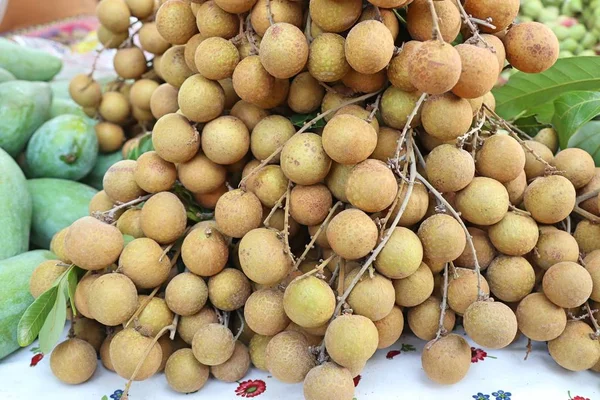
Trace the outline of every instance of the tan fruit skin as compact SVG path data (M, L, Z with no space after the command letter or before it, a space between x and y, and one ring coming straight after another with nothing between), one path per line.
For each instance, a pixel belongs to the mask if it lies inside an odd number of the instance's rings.
M266 70L277 79L287 79L293 77L303 69L308 59L309 48L304 35L302 31L294 25L286 23L276 23L267 29L260 44L260 49L259 53L261 61Z
M283 292L277 289L262 289L253 293L248 299L244 307L244 316L247 324L256 334L267 336L272 336L282 331L289 325L290 321L285 312L283 302L284 296Z
M551 356L559 365L568 370L575 371L579 371L591 368L597 363L600 358L600 343L596 340L591 339L589 335L594 333L592 328L583 321L570 321L561 335L548 343L548 348Z
M482 31L492 33L501 31L510 25L517 16L520 4L519 0L509 0L498 3L493 0L467 0L464 4L465 11L477 18L485 19L489 17L493 18L495 28L481 27Z
M396 279L401 279L409 276L417 270L423 260L423 247L417 235L409 229L402 227L396 227L392 233L391 237L378 255L375 261L375 266L378 271L389 278Z
M351 28L358 19L362 11L362 2L359 0L353 0L341 2L333 0L312 0L309 5L310 14L313 21L326 32L330 32L339 33Z
M457 314L462 315L470 305L476 301L478 296L477 289L477 277L474 271L465 269L457 269L458 277L454 278L451 274L448 287L448 304ZM489 295L490 291L487 281L484 277L481 277L481 290L485 295Z
M157 29L162 37L168 42L172 44L185 44L193 35L197 33L196 21L189 5L182 1L170 1L160 7L156 15L156 19Z
M542 293L532 293L524 298L519 304L516 311L516 315L519 329L523 334L532 340L541 341L549 341L558 337L564 330L567 324L567 316L565 310L549 301L547 297Z
M440 315L440 309L441 301L436 297L432 296L424 302L408 311L407 319L410 328L413 333L422 340L429 341L434 339L437 333ZM455 323L455 313L451 310L446 310L443 325L445 329L449 332L453 330Z
M417 0L412 2L408 8L407 19L407 27L412 39L420 41L424 41L433 39L433 25L429 5L427 0ZM453 4L451 0L436 1L434 4L439 21L438 23L443 40L447 42L453 42L459 34L461 26L461 18L457 7Z
M453 384L458 382L464 378L468 371L471 363L471 352L469 344L462 337L455 334L451 334L443 337L437 342L433 342L429 349L423 351L421 358L423 368L428 377L435 382L442 384Z
M422 44L412 57L409 64L409 74L411 82L419 91L435 95L444 93L453 88L460 78L461 68L461 61L459 53L449 44L446 43L442 44L438 41L427 41Z
M384 318L374 322L374 323L378 331L379 342L378 340L378 350L392 346L398 340L402 333L404 326L404 319L402 311L400 307L394 306L389 314Z
M84 340L73 338L59 344L52 352L50 359L50 367L54 375L61 381L68 384L79 384L84 382L91 378L97 368L96 352L92 346Z
M422 263L415 273L414 273L406 278L392 281L393 283L396 295L396 304L403 307L411 307L419 305L427 299L433 293L434 285L434 280L432 272L426 264Z
M535 284L535 272L533 268L526 259L520 257L498 256L488 267L486 276L492 293L499 299L506 302L516 302L521 300L532 291Z
M315 38L311 44L308 61L308 70L313 77L323 82L334 82L344 77L350 70L350 66L345 57L344 45L345 40L342 36L332 33L323 33Z
M126 379L130 379L138 363L144 356L149 346L152 342L152 339L144 336L131 327L116 334L112 341L110 347L110 357L116 372L122 377ZM162 359L162 350L159 344L155 343L134 379L137 381L144 380L155 374L159 369Z
M438 214L426 219L419 228L418 235L423 245L424 253L424 257L428 258L434 261L438 260L447 262L458 258L463 251L466 245L466 238L463 230L453 217L445 214Z
M524 201L526 210L530 212L533 218L538 222L546 224L554 224L566 218L574 208L576 199L576 192L572 184L564 177L556 175L542 177L536 178L528 187L525 192Z
M230 358L234 351L235 347L235 343L231 331L226 327L217 323L213 323L204 326L199 329L194 336L192 344L192 351L197 360L206 365L210 366L222 364Z
M535 22L517 24L510 28L504 40L506 48L506 52L509 63L519 70L528 73L539 73L544 71L551 67L555 63L558 58L559 50L559 43L557 38L553 32L543 24Z
M355 260L366 256L375 246L378 237L377 228L374 222L362 211L355 209L349 209L341 212L332 219L329 224L326 233L328 241L335 253L349 260Z
M332 161L323 148L322 143L322 139L319 135L312 133L304 133L301 135L295 135L287 141L281 153L281 166L285 175L293 182L302 185L310 185L318 183L324 179L327 175L331 166Z
M338 400L352 400L354 397L354 385L350 371L331 362L325 363L310 370L305 379L303 389L305 399L310 400L322 400L330 398L334 398Z
M277 335L271 339L266 348L266 365L270 373L280 381L287 383L298 383L303 381L306 375L316 364L314 357L308 350L308 343L305 337L298 332L286 331Z
M122 272L131 279L137 287L142 289L153 288L162 284L168 278L171 268L169 257L165 255L161 258L163 250L158 243L151 239L145 238L138 238L130 242L124 249L119 258L119 266Z
M469 306L465 312L463 318L463 322L465 331L473 341L482 346L494 349L498 349L508 346L513 340L517 332L517 320L513 311L503 303L486 301L477 301Z
M192 393L202 388L208 380L210 372L209 367L203 365L196 360L191 349L187 348L178 350L169 357L165 366L165 376L170 387L174 390L181 393Z
M378 343L378 333L377 329L372 321L365 317L357 315L341 315L331 322L325 334L325 346L331 358L337 363L342 366L351 366L365 362L375 353ZM361 346L356 346L356 343L361 343Z
M177 196L169 192L160 192L147 200L142 208L141 225L143 231L146 236L154 240L160 244L168 244L172 243L180 237L185 232L187 221L187 217L185 208Z
M200 141L198 132L190 124L186 118L178 114L172 113L162 117L157 121L153 130L152 139L153 146L158 155L163 159L172 163L181 163L192 159L197 152L200 146Z
M206 122L212 120L220 115L224 109L225 99L224 91L218 82L211 81L198 74L190 77L182 84L178 96L178 102L182 112L189 120L196 122Z
M123 248L124 242L121 232L116 227L109 225L91 217L83 217L72 224L65 239L65 247L66 253L69 259L81 268L88 270L97 270L108 267L117 260L119 255Z
M208 293L210 301L213 305L221 310L228 311L233 311L242 307L252 292L252 288L249 279L240 271L233 268L226 268L218 274L210 278L208 282Z
M242 269L247 276L254 282L266 285L274 284L280 281L288 274L292 267L290 258L284 253L284 245L277 232L264 228L259 228L249 231L242 239L238 252Z
M544 294L555 304L564 308L573 308L581 306L591 295L593 288L593 282L590 273L583 267L573 262L562 262L555 264L546 271L542 282Z
M247 373L250 367L250 359L249 352L246 346L239 341L236 341L233 354L225 363L211 367L211 372L214 377L220 381L232 383L241 380Z
M376 212L384 210L392 204L397 195L398 187L392 171L388 168L386 164L378 160L367 159L355 167L351 172L346 185L346 195L352 205L366 212Z
M359 23L352 28L348 34L345 43L345 53L347 61L353 69L363 74L373 74L380 71L386 67L391 59L394 51L394 40L388 28L379 21L373 20L367 20Z

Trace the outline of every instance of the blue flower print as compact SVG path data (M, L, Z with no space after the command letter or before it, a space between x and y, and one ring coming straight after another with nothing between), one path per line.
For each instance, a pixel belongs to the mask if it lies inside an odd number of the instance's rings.
M498 392L493 392L492 395L493 396L495 397L495 400L510 400L512 395L510 392L505 392L501 390L496 391Z
M475 395L472 396L473 399L478 400L489 400L490 396L491 395L484 394L479 392Z
M114 400L120 400L123 393L123 390L116 390L111 396L110 394L110 398Z

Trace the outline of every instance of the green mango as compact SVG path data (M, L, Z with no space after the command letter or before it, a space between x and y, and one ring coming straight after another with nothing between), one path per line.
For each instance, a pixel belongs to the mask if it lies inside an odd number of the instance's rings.
M49 81L61 71L62 67L62 63L61 59L43 51L26 47L4 38L0 38L0 66L13 74L18 79L30 81Z
M52 94L48 84L41 82L30 82L17 80L0 83L0 147L9 153L12 157L16 157L25 147L34 132L48 119L52 98Z
M0 227L2 227L2 234L0 234L0 261L27 251L29 244L30 229L32 214L32 200L28 190L26 180L24 175L20 168L12 157L0 148L0 169L2 176L0 179Z
M107 170L114 164L119 161L123 160L121 149L117 151L112 153L104 154L99 154L96 163L91 172L81 181L99 190L103 190L103 178Z
M81 179L91 171L97 159L98 147L98 140L93 126L80 116L66 114L58 116L44 123L34 134L28 144L25 155L26 165L26 174L31 178L39 178L43 177L76 180Z
M74 115L82 117L86 120L88 124L94 126L99 122L95 119L91 118L86 115L81 106L80 106L71 99L61 98L53 98L50 110L50 114L49 119L54 118L58 116L67 114Z
M34 244L42 248L49 248L51 240L55 233L71 224L78 219L88 215L88 205L92 198L98 191L93 188L82 183L68 180L49 178L27 180L27 184L33 203L33 209L30 240Z
M17 341L17 328L19 320L25 311L34 300L29 291L29 281L32 273L35 268L44 261L56 259L55 255L49 251L45 250L34 250L0 261L0 282L2 282L2 289L0 292L0 360L20 348Z
M16 80L16 77L11 73L5 69L4 68L0 68L0 83L2 83L8 81Z

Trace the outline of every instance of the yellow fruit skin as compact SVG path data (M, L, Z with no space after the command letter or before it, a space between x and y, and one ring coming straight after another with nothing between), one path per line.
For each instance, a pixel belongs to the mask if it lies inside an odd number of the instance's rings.
M120 376L125 379L130 379L133 375L138 363L142 360L149 347L152 343L152 339L144 336L133 328L126 328L115 335L110 345L110 357L116 372ZM162 351L161 347L158 343L154 343L148 355L142 363L141 367L133 380L139 381L144 380L155 374L159 369L162 359Z
M350 66L346 60L344 46L345 40L342 36L332 33L323 33L315 38L310 46L310 51L308 61L308 69L311 75L316 79L322 82L334 82L344 77L350 70Z
M538 222L545 224L552 224L557 223L563 220L571 213L575 206L576 196L576 192L570 181L564 177L557 175L551 175L537 178L529 185L525 192L524 202L526 210L530 212L533 218Z
M303 69L308 59L309 50L306 38L301 30L292 24L284 23L276 23L267 29L261 42L259 51L260 59L267 72L279 79L285 79L293 77Z
M156 17L157 30L166 41L172 44L185 44L197 31L194 15L191 10L190 6L183 1L170 0L164 3L157 12Z
M285 311L291 320L302 327L311 328L315 328L324 324L330 319L333 314L336 304L335 295L327 283L320 279L312 276L293 281L285 290L283 302Z
M418 269L423 259L423 247L420 240L416 234L407 228L401 227L396 227L392 233L390 238L377 257L375 261L375 266L378 271L389 278L396 279L401 279L409 276Z
M363 74L373 74L380 71L386 67L391 59L394 51L394 40L388 28L381 22L374 20L360 22L350 30L345 42L345 52L347 61L353 69Z
M165 366L165 376L170 387L174 390L181 393L191 393L201 389L207 381L210 373L210 369L196 360L191 349L185 348L176 351L169 357Z
M178 96L178 100L182 113L190 120L196 122L207 122L214 119L220 115L224 109L225 99L224 91L218 82L211 81L198 74L190 77L182 84Z
M118 33L127 32L130 21L131 13L125 2L121 0L104 0L99 2L96 10L96 14L101 24L107 28L112 32Z
M503 303L487 301L477 301L469 306L465 312L463 318L463 322L465 331L473 341L480 345L488 348L497 349L508 346L514 339L517 332L517 320L513 311Z
M204 40L199 44L195 53L195 65L201 75L208 79L215 80L225 79L231 77L235 68L240 60L239 52L232 42L219 37L212 37Z
M593 282L590 273L585 268L574 262L565 261L555 264L546 271L542 283L544 293L550 301L559 306L565 308L573 308L578 307L585 303L592 293L593 287Z
M325 336L325 346L331 358L337 363L342 366L351 367L357 363L366 362L376 351L378 344L378 332L373 322L364 316L356 315L341 315L332 321L327 329ZM361 346L356 346L357 340L361 343Z

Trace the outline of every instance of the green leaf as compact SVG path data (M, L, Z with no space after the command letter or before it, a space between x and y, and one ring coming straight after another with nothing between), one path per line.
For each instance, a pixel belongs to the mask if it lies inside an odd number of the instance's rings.
M42 294L30 305L22 316L17 327L17 336L18 344L22 347L28 346L30 344L36 339L48 315L56 302L58 291L58 286L53 286Z
M515 121L514 123L518 128L532 137L536 135L542 129L548 127L548 124L543 124L538 121L537 117L533 116L529 116L527 117L521 118Z
M570 137L584 125L600 114L600 92L580 92L565 93L554 101L555 109L555 114L553 118L553 125L558 134L561 149L567 148Z
M559 59L553 67L542 73L536 74L528 74L521 72L514 74L504 86L498 88L493 91L496 101L496 112L502 117L508 120L514 119L521 115L532 115L524 113L533 108L552 101L561 95L567 92L585 90L600 90L600 57L572 57Z
M67 282L66 286L67 290L67 294L73 314L73 316L77 316L77 312L75 304L75 292L77 285L78 280L77 271L75 268L70 268L67 277Z
M535 116L537 121L544 124L551 124L555 111L553 102L549 102L532 108L522 115L521 118L532 116Z
M126 246L132 241L135 239L134 237L129 235L123 234L124 244L124 246Z
M582 126L569 140L568 145L569 148L574 147L582 149L588 152L594 159L596 166L600 166L600 121L592 121Z
M39 333L39 344L41 352L45 354L50 353L56 344L58 342L63 331L66 319L66 301L65 292L67 281L65 280L59 286L57 292L56 300L43 325Z
M317 117L318 113L315 112L310 114L295 114L290 117L290 120L294 126L303 127L307 123ZM320 128L325 126L325 121L323 117L310 127L313 128Z

